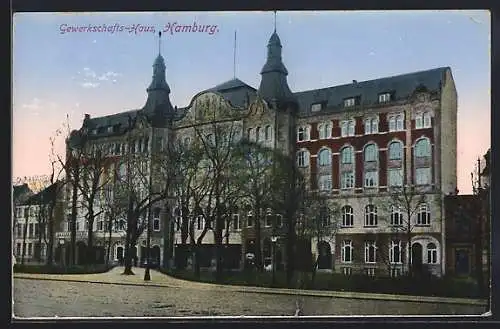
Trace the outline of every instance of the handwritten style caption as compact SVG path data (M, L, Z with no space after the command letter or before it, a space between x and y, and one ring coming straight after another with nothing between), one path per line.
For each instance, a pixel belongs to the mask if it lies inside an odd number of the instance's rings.
M77 33L107 33L111 34L118 33L126 33L136 35L147 33L155 33L159 31L166 34L187 33L204 33L211 35L218 33L219 29L218 25L200 24L194 22L191 24L180 24L177 22L167 22L161 29L153 25L133 24L129 25L125 25L117 23L113 24L107 24L95 25L91 24L85 25L81 25L61 24L59 27L60 34Z

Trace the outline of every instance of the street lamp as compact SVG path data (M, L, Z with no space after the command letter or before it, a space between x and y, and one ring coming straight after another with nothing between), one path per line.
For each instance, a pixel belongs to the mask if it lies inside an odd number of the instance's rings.
M276 280L276 278L275 280L276 265L276 244L278 240L278 236L273 235L271 238L272 246L272 282L274 286Z

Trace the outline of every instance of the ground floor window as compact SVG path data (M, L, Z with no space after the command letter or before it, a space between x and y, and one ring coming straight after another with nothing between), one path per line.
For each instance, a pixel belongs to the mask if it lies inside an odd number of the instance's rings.
M347 276L350 276L352 273L352 268L350 267L346 267L342 268L342 273Z
M16 255L20 256L21 254L21 243L17 243L16 246Z
M366 275L370 276L371 277L375 276L375 268L366 268L365 271Z
M401 269L399 268L391 268L390 271L390 276L393 277L397 277L401 276Z
M28 256L32 256L33 250L33 245L32 243L28 243L28 253L27 251Z

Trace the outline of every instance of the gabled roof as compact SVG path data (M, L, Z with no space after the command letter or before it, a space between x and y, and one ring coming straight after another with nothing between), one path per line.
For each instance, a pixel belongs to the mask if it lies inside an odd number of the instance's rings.
M32 192L28 185L28 184L25 183L25 184L13 186L13 198L14 202L21 201L20 199L22 199L24 195L32 194Z
M359 98L360 105L365 106L369 106L378 103L378 96L382 93L391 93L393 100L403 100L409 98L417 88L423 86L429 91L439 91L441 87L445 72L449 67L438 68L372 80L358 82L326 88L305 91L295 93L299 106L300 111L303 115L311 114L311 105L318 103L327 103L322 112L334 112L347 110L343 106L343 101L348 98ZM318 115L318 112L313 113Z

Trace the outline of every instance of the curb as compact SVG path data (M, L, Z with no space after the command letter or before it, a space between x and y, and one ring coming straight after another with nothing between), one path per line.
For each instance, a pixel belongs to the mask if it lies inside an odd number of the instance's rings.
M441 297L417 296L405 295L376 294L352 292L323 291L305 290L279 289L256 287L251 288L234 285L222 285L216 284L202 283L206 285L201 289L210 289L210 286L229 291L245 293L256 293L272 295L287 295L330 298L341 298L371 300L379 300L408 302L431 303L453 304L458 305L487 306L487 302L483 300L453 298ZM132 286L165 288L188 289L197 289L194 287L186 287L173 285L153 283L149 284L144 283L118 282L103 281L79 279L38 277L18 275L14 275L14 278L20 279L50 281L86 283L111 285ZM195 281L182 280L186 282L193 282ZM158 274L165 275L163 273Z

